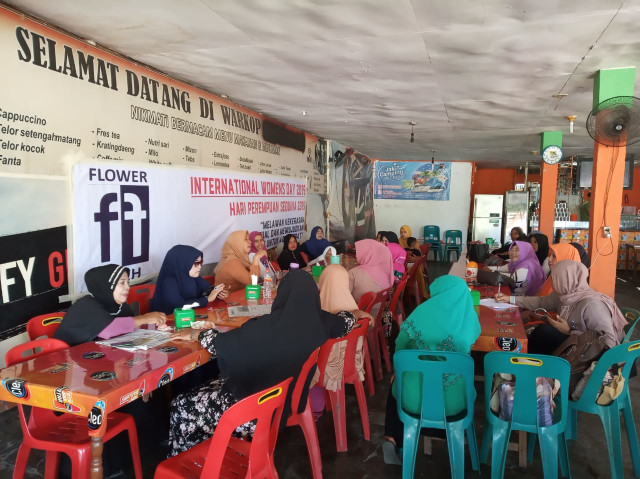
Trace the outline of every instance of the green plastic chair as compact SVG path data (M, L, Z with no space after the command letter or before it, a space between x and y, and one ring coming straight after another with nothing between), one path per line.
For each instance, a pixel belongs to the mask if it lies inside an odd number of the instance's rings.
M577 438L577 411L599 415L603 424L609 455L611 474L612 479L620 479L624 477L623 470L622 445L620 421L620 411L623 414L632 460L635 477L640 477L640 450L632 410L628 384L630 372L633 364L640 354L640 340L621 344L605 352L598 361L580 398L576 401L569 401L570 414L567 429L567 438L573 440ZM625 386L621 394L610 404L606 406L597 405L596 401L604 376L612 365L621 362L625 362L622 372L625 382Z
M536 435L539 439L543 468L544 478L558 478L558 452L560 457L560 469L563 477L571 477L565 433L568 411L568 388L570 376L570 365L566 360L556 357L543 355L500 352L491 352L485 356L484 363L485 385L485 412L486 420L480 454L482 463L487 463L489 448L492 447L491 478L503 478L509 440L512 429L529 432L528 451L529 460L532 459ZM490 408L493 378L496 373L507 373L515 376L515 386L511 421L502 420ZM554 413L554 423L549 426L538 426L537 388L536 379L540 377L558 379L561 385L559 393L555 396L554 401L557 407Z
M442 260L443 249L440 240L440 230L439 226L435 225L425 225L423 232L423 237L424 243L427 243L431 245L431 251L433 251L434 261L438 261L438 254Z
M457 255L457 259L459 259L462 251L462 232L459 230L447 230L445 233L445 239L444 250L442 255L442 262L449 261L451 252L455 251Z
M420 350L404 350L394 353L394 363L398 414L404 426L403 466L402 477L405 479L414 478L415 462L421 427L428 427L446 430L452 478L464 478L464 440L466 431L473 471L479 471L479 460L475 429L473 420L475 396L474 382L474 363L469 355L456 352L432 352ZM466 411L454 417L446 417L445 410L443 376L452 374L461 375L465 383L466 397ZM422 406L419 417L405 410L402 405L402 386L405 373L412 373L422 374Z
M626 334L623 342L629 342L633 333L634 329L640 318L640 312L632 308L621 307L620 310L629 323L625 328Z

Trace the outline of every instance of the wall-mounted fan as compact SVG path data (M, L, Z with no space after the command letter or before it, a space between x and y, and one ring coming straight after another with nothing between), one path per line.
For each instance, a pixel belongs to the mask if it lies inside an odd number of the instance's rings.
M597 142L609 146L623 146L632 144L640 141L640 99L632 96L618 96L606 100L598 104L590 113L587 119L586 124L587 130L590 136Z

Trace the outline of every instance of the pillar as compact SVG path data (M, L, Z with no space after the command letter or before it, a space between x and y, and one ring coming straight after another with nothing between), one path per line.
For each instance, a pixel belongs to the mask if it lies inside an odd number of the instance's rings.
M553 226L555 218L555 210L557 186L558 169L558 165L549 165L543 161L541 169L541 180L539 213L539 230L549 238L550 243L552 243L555 231ZM552 131L541 133L541 140L540 155L546 147L553 145L562 147L562 132L558 131Z
M594 290L608 295L613 298L615 293L620 218L626 151L626 146L610 147L594 142L592 189L589 220L589 255L591 259L590 285ZM593 107L605 100L617 96L634 96L635 67L599 70L594 80ZM603 229L608 226L611 231L611 239L605 236Z

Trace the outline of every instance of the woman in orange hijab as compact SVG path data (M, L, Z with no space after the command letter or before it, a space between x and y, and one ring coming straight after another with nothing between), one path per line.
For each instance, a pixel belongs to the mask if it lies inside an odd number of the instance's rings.
M261 250L256 253L251 262L249 259L249 253L251 249L251 242L249 238L249 232L246 230L234 231L229 235L222 248L221 259L214 271L216 285L221 284L229 285L229 291L232 292L242 289L247 285L251 284L251 275L259 276L260 272L260 259L266 255L266 250Z
M561 243L557 244L549 245L548 263L551 270L557 262L565 260L572 260L580 263L581 261L578 250L570 244L566 243ZM553 288L550 274L539 291L538 296L547 296L553 292Z

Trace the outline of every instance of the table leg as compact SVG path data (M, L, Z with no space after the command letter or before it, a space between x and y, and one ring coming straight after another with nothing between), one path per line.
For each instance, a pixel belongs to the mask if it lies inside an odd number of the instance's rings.
M90 475L90 479L103 479L103 465L102 461L103 447L103 439L102 435L97 437L91 437L91 452Z
M518 462L520 467L525 468L527 467L527 431L518 431L518 458L519 456Z

